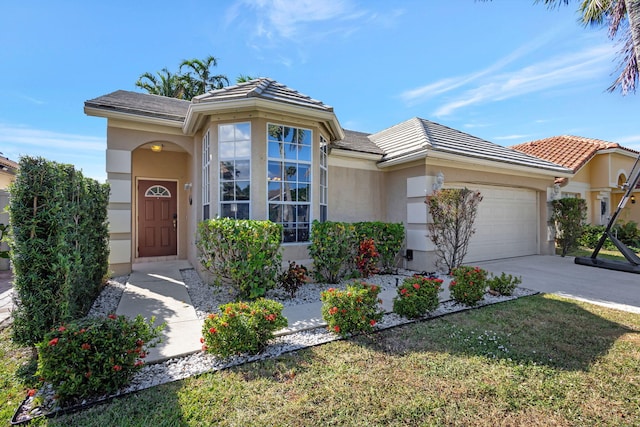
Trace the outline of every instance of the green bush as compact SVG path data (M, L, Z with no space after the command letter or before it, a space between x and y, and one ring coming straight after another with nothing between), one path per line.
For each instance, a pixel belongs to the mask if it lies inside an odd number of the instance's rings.
M356 234L359 242L369 238L373 239L376 249L379 254L379 260L382 272L387 273L391 272L396 265L396 260L405 240L405 229L403 223L365 222L354 223L356 230Z
M282 226L269 221L243 220L238 220L227 218L218 218L205 221L199 223L197 245L202 266L214 275L218 284L224 279L229 280L232 286L238 291L240 299L254 299L264 296L267 290L273 288L277 281L282 259L280 248Z
M289 267L279 276L278 283L279 287L289 294L290 298L294 298L296 293L301 286L309 280L307 275L308 271L306 267L295 263L294 261L289 261Z
M630 247L640 247L640 230L637 223L633 221L627 221L629 222L616 224L613 228L614 229L614 233L621 242Z
M283 308L282 304L274 301L261 298L250 303L240 302L227 304L220 306L220 314L209 314L205 320L203 325L201 342L205 351L221 357L227 357L243 353L256 354L266 347L268 341L272 339L275 331L287 327L288 323L281 313Z
M321 311L323 318L328 323L328 329L333 332L342 336L346 336L353 333L358 333L362 332L367 333L372 331L374 326L382 317L383 313L379 308L381 301L377 298L380 291L378 286L365 283L363 282L355 281L346 286L346 290L338 290L331 288L321 293L321 298L322 304Z
M9 208L11 231L10 246L12 263L15 276L16 308L13 314L14 321L13 338L18 343L32 345L42 340L46 331L59 324L84 317L104 285L108 269L108 235L107 212L109 186L83 176L70 165L63 165L40 158L22 157L16 181L10 186L11 195Z
M582 229L580 236L577 241L578 245L591 249L595 248L599 240L603 234L607 226L599 225L593 225L585 224ZM608 239L604 242L603 248L606 249L611 250L615 248L612 242Z
M159 342L161 330L165 326L153 327L154 318L147 322L140 315L132 320L122 316L111 315L103 318L89 318L61 326L46 334L43 341L37 345L38 353L38 364L37 375L46 382L52 384L60 402L64 403L72 400L114 392L129 383L135 371L142 367L149 348L154 347Z
M461 266L452 270L451 275L453 279L450 283L449 287L451 296L455 301L469 306L473 306L483 299L487 286L486 280L487 278L487 272L479 267Z
M399 315L411 319L418 318L437 308L439 304L438 294L440 291L443 280L439 279L435 279L418 275L414 275L413 277L405 278L402 284L397 288L397 295L393 300L393 311Z
M500 276L491 275L487 282L489 289L502 295L508 296L512 294L515 289L517 285L522 283L521 277L515 277L509 274L508 275L502 272Z
M556 236L556 244L561 250L561 256L565 256L570 250L575 248L582 233L587 211L586 200L578 198L565 198L552 201L552 213L550 222L555 226Z
M336 283L352 271L356 252L356 242L355 225L341 222L322 222L314 221L312 225L311 242L308 250L314 264L314 275L316 280L328 283Z

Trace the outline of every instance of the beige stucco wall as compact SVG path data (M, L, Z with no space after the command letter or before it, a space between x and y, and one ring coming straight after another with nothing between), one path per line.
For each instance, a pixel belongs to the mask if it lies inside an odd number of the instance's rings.
M191 160L193 149L193 138L181 134L181 130L164 126L134 124L118 120L109 120L107 131L107 179L111 186L111 192L108 213L110 221L110 270L113 275L128 274L131 270L131 264L137 260L136 211L136 182L137 178L168 179L177 181L179 211L178 258L187 259L190 238L194 233L194 223L189 213L188 192L184 190L184 184L192 181L194 177ZM144 147L151 143L161 143L165 149L160 153L154 153Z
M0 172L0 189L7 189L10 183L14 181L15 177L15 175L1 171Z
M6 226L9 222L9 214L5 212L5 208L9 203L9 192L4 189L0 189L0 224L5 224ZM0 258L0 270L8 270L10 267L10 263L9 259ZM9 249L7 243L1 241L0 246L0 250L5 251Z

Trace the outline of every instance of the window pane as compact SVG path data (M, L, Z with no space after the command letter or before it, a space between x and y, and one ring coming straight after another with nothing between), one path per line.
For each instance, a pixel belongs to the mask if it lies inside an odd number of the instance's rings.
M282 222L282 205L276 204L269 204L269 220L273 222L279 223Z
M311 181L311 172L310 165L300 164L298 167L298 181L301 182L305 182L307 183Z
M228 125L220 125L219 128L219 141L233 141L234 139L234 127L233 123Z
M250 160L236 160L235 163L235 175L236 179L239 179L246 180L250 178Z
M269 182L268 185L268 200L271 201L281 201L282 199L282 184L279 182Z
M235 183L233 182L223 182L220 186L220 200L225 201L234 201Z
M288 127L284 127L284 131L283 138L284 141L289 143L294 141L294 137L298 134L295 128Z
M235 125L235 139L236 141L245 140L251 140L250 128L250 124L248 123L241 123Z
M298 158L300 161L311 162L311 147L309 146L298 146Z
M320 222L326 222L327 220L328 213L328 209L326 205L324 206L320 206Z
M309 239L309 224L298 224L298 230L297 241L300 242L308 241Z
M284 149L284 158L288 160L296 160L297 158L297 146L292 144L284 144L283 151Z
M297 181L297 164L295 163L285 163L285 175L284 177L286 181L290 181L294 182Z
M280 143L272 141L271 140L268 144L268 157L273 158L282 158L281 151L280 152L281 145Z
M303 202L310 201L309 195L310 187L310 185L309 184L298 184L297 195L297 201L305 201Z
M293 223L295 220L295 206L287 204L282 206L282 221L285 223Z
M303 145L307 146L311 146L312 144L312 134L311 130L303 130L304 132L298 142Z
M297 221L300 222L308 222L309 220L309 206L307 205L297 205Z
M270 124L269 126L268 124L268 136L269 140L280 141L282 141L282 136L283 130L282 126Z
M235 147L235 157L238 158L250 158L251 152L251 142L249 141L239 141L241 142L236 142Z
M282 179L282 171L281 169L282 163L273 161L269 161L268 164L268 179L270 180L277 181L281 181Z
M220 179L223 180L233 180L235 175L234 170L234 165L233 161L222 161L224 162L220 162Z
M236 219L249 219L249 203L238 203L237 206Z
M295 199L296 185L297 184L288 182L284 182L283 185L283 196L282 201L294 201Z
M236 200L250 200L250 182L248 181L237 181L236 184L235 190Z
M220 212L221 217L234 218L235 218L235 211L232 211L232 205L230 204L221 204L221 214Z
M283 242L296 242L297 236L297 235L295 227L288 227L286 223L284 228L283 231Z
M232 159L235 157L234 152L234 145L236 145L232 142L221 142L219 145L219 155L220 159Z

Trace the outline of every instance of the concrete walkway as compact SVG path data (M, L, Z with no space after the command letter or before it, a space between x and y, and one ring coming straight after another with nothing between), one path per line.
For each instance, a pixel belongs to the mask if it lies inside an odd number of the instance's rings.
M133 271L130 275L123 294L115 314L131 317L141 315L148 320L155 315L157 325L165 321L166 325L163 331L163 343L152 349L147 357L147 362L154 362L195 352L201 349L200 342L202 323L198 318L179 270L192 267L187 261L169 261L148 263L134 264Z
M0 327L10 323L11 311L13 308L13 276L11 270L0 271Z

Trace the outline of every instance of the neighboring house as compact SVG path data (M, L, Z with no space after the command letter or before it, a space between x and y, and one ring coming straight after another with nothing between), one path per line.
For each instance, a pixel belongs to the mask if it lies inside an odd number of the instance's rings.
M555 180L572 176L568 168L518 152L427 120L414 118L374 134L343 130L332 107L265 77L196 96L192 102L121 90L85 102L85 113L107 119L106 167L111 190L109 210L110 232L110 268L116 275L129 272L133 263L149 260L187 259L195 266L199 265L195 243L197 222L219 216L270 220L283 224L283 260L308 261L308 243L312 220L404 222L407 230L406 248L413 252L413 260L405 260L407 267L419 270L433 270L433 248L427 236L427 212L424 198L436 188L466 187L480 190L483 195L467 262L522 255L555 253L547 232L547 195Z
M10 183L14 181L19 165L15 162L7 158L0 155L0 224L9 224L9 214L4 212L6 207L9 203L9 193L8 188ZM0 258L0 270L8 270L10 266L8 259ZM8 250L8 245L4 242L0 244L0 250Z
M579 197L587 200L588 212L588 223L596 225L606 225L617 207L625 192L622 187L627 181L638 156L639 152L624 147L616 143L576 136L564 135L529 142L517 145L510 148L562 165L571 170L574 174L570 181L563 181L556 192L556 197ZM636 188L633 193L635 203L628 202L619 216L619 220L640 222L640 188Z

